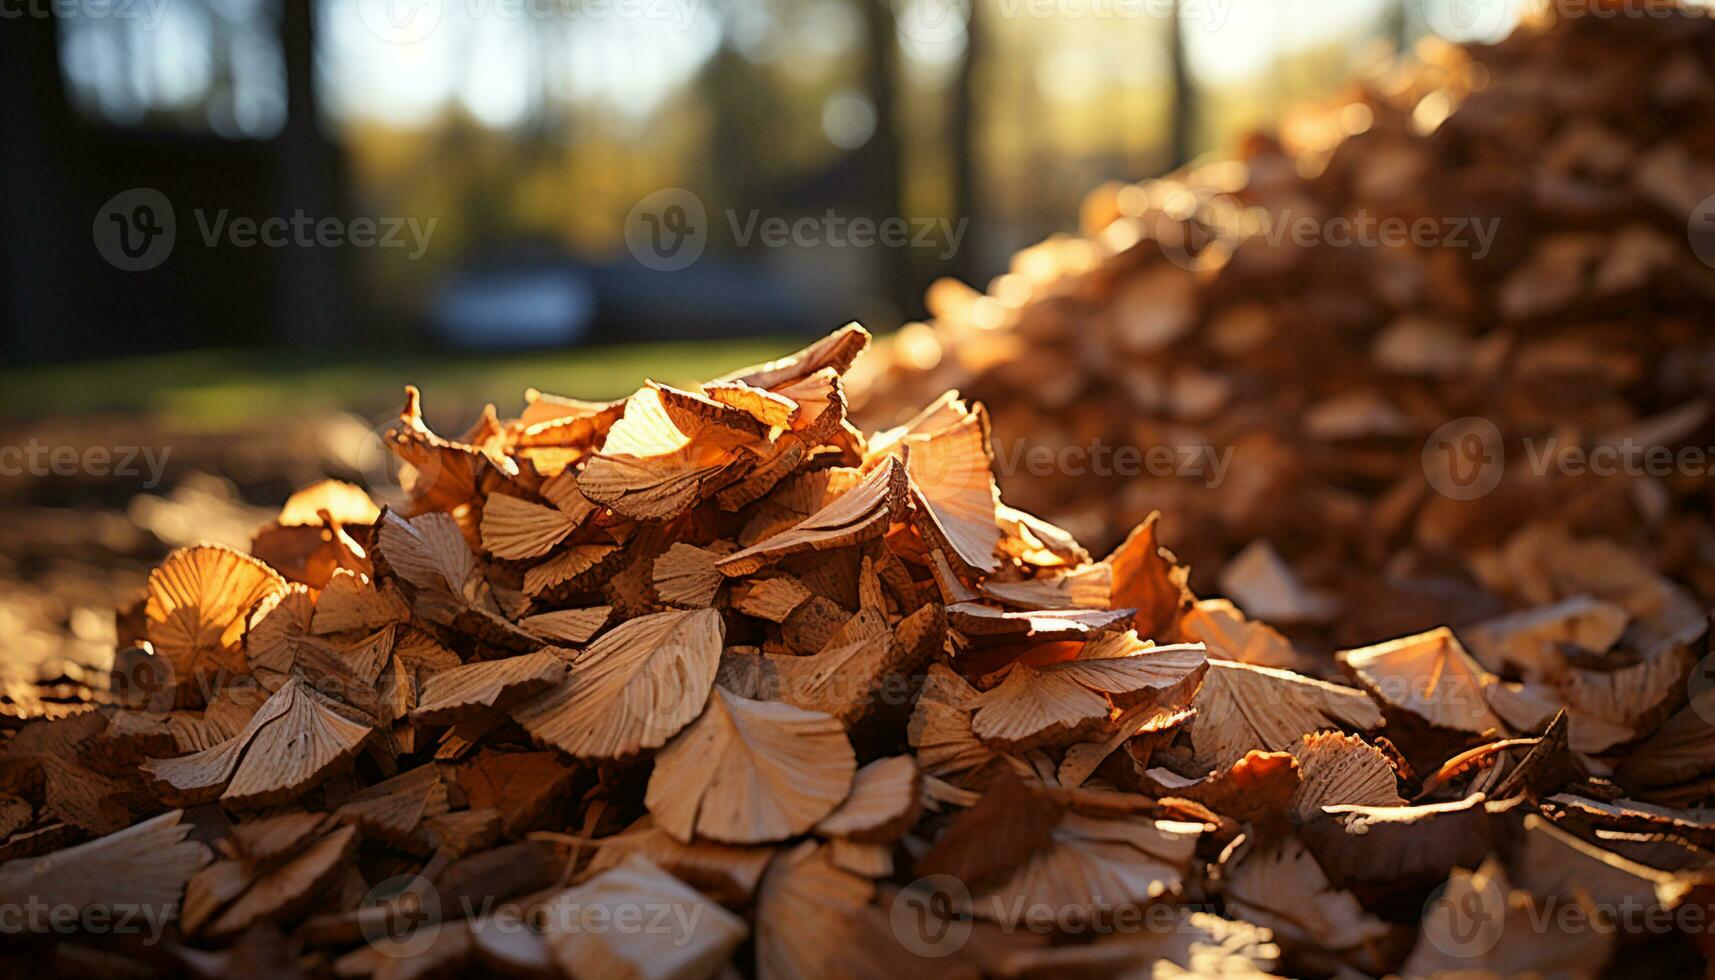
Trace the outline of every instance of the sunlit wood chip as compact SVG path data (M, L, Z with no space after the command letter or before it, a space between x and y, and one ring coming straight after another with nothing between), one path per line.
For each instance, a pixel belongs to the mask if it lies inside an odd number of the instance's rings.
M717 382L740 381L757 388L774 389L808 377L824 369L830 369L837 374L843 374L869 345L870 333L854 321L799 351L780 359L744 368L723 377Z
M703 386L703 393L713 400L745 412L764 425L779 428L791 428L800 413L799 405L791 398L740 380L710 382Z
M1410 713L1440 727L1480 734L1491 731L1505 733L1505 723L1489 708L1489 692L1498 679L1483 669L1465 650L1449 628L1440 628L1358 649L1345 650L1336 655L1382 703Z
M1216 598L1197 601L1180 622L1180 628L1186 639L1205 642L1211 657L1278 669L1301 670L1308 666L1308 659L1299 653L1285 636L1264 622L1247 618L1229 600Z
M566 676L565 661L550 649L532 654L473 663L435 674L424 684L417 709L410 714L412 722L419 725L443 725L479 715L486 709L505 710L563 681Z
M254 874L244 891L201 930L211 940L235 936L260 920L289 921L305 912L352 858L359 840L356 827L341 827L307 847L290 861L276 868Z
M732 595L733 608L746 615L776 623L782 623L800 605L811 597L811 593L795 578L783 575L735 585Z
M1388 924L1370 915L1351 893L1332 886L1312 855L1292 837L1284 837L1266 843L1258 841L1222 863L1226 899L1233 911L1246 921L1271 929L1279 939L1316 946L1354 958L1359 964L1375 963L1381 955L1379 946L1391 932Z
M717 610L661 612L632 619L605 634L571 662L569 676L557 686L513 708L510 713L539 742L580 758L620 759L663 745L702 712L718 670L724 628Z
M659 754L644 799L657 824L682 841L703 837L727 843L765 843L802 833L833 811L848 793L857 764L842 725L830 716L780 703L753 701L716 688L704 714Z
M311 635L313 620L317 599L305 586L294 583L285 591L263 602L251 616L251 624L243 640L247 664L254 677L269 691L277 690L288 679L296 657L298 645Z
M735 906L747 905L775 852L767 846L734 846L706 841L682 842L655 825L646 815L622 833L602 840L589 866L591 871L600 871L617 866L634 855L642 855L664 870L714 899Z
M1471 652L1490 672L1507 672L1530 679L1544 679L1560 672L1567 665L1566 652L1572 650L1598 654L1607 652L1618 642L1631 618L1623 607L1582 595L1551 604L1504 615L1458 630Z
M1223 661L1210 661L1202 686L1192 704L1198 714L1191 724L1192 745L1199 759L1217 769L1229 765L1253 749L1286 751L1305 733L1347 727L1367 731L1381 727L1385 723L1380 709L1364 692L1312 679L1292 672Z
M561 644L580 645L586 642L608 622L614 609L610 606L596 606L588 608L561 610L524 617L519 624L522 628L551 642Z
M1397 773L1389 758L1374 746L1358 738L1337 732L1313 732L1306 735L1289 749L1298 761L1302 783L1292 797L1291 810L1294 821L1303 822L1322 816L1322 807L1331 805L1402 806L1405 802L1398 794Z
M1159 647L1131 646L1127 655L1083 658L1037 667L1015 663L999 686L980 696L971 731L985 742L1012 752L1051 742L1062 742L1080 738L1108 721L1114 705L1109 697L1195 684L1208 665L1200 643Z
M556 967L565 975L612 977L648 977L669 980L702 980L717 975L749 932L746 922L640 856L633 856L620 865L544 900L542 907L542 932Z
M946 607L948 626L971 638L998 639L1013 641L1031 639L1041 642L1084 638L1107 630L1123 628L1132 619L1132 609L1108 610L1050 610L1006 611L976 602L957 602Z
M1500 862L1490 857L1475 871L1457 868L1425 907L1417 942L1399 973L1405 976L1435 976L1472 973L1483 976L1584 976L1597 971L1611 956L1615 938L1608 927L1546 930L1540 927L1546 916L1566 916L1566 907L1538 906L1528 892L1513 889ZM1600 911L1585 901L1574 904L1579 922L1598 923Z
M145 613L147 636L157 654L170 661L180 684L193 684L195 677L219 671L242 672L245 668L242 643L251 611L287 590L286 581L262 562L220 545L198 545L176 550L150 575Z
M446 513L427 513L408 520L390 512L385 514L379 532L379 548L394 572L417 588L440 592L469 600L475 597L481 578L477 562L456 522Z
M144 763L143 770L162 785L166 797L199 803L219 798L234 806L261 807L291 800L324 778L331 767L353 756L373 730L348 720L298 678L293 678L267 700L240 734L218 746L190 755Z
M1085 609L1105 609L1109 608L1112 579L1110 568L1105 564L1095 564L1015 582L985 581L979 587L983 595L1016 609L1026 610Z
M1149 639L1170 637L1176 633L1180 618L1193 599L1186 584L1189 570L1177 563L1172 555L1159 542L1159 514L1153 513L1131 531L1126 538L1101 564L1109 568L1111 580L1108 608L1129 608L1135 610L1135 624L1140 636Z
M409 607L393 584L379 589L366 575L343 570L334 574L316 600L311 632L320 635L353 631L371 632L393 623L406 621L409 617Z
M993 474L987 418L979 408L951 426L928 435L905 439L904 453L920 530L927 539L941 546L969 574L988 574L998 567L995 552L1001 535L994 516L998 493Z
M1103 820L1068 812L1053 830L1051 845L1031 858L1002 884L973 895L972 911L978 917L1013 926L1027 925L1046 908L1051 916L1079 915L1089 922L1104 911L1124 906L1142 906L1179 892L1204 825L1180 822Z
M828 848L809 840L779 855L765 877L759 898L756 946L756 974L759 980L797 980L804 977L837 976L867 954L860 941L865 934L863 913L876 889L872 881L833 865Z
M30 902L52 909L69 909L81 914L92 909L106 909L112 916L135 915L139 909L172 916L177 909L187 881L212 858L209 847L188 837L193 825L183 821L183 811L175 810L97 839L39 857L6 862L0 866L0 895L17 909Z
M849 795L839 807L816 825L815 832L824 836L879 843L887 843L897 839L911 826L920 811L921 774L914 759L908 755L881 758L857 770Z
M771 657L769 666L777 679L776 699L810 710L828 713L849 726L875 707L877 695L903 697L908 675L922 661L917 652L897 642L883 614L868 606L849 618L818 653L808 656Z
M524 578L525 594L540 599L567 590L581 590L593 585L593 575L623 554L619 546L608 544L579 544L566 547L550 559L527 570Z
M900 507L906 485L905 469L897 460L889 459L880 465L857 485L793 526L720 560L716 565L725 576L734 577L750 574L789 555L851 546L879 537L887 531Z
M674 544L664 553L654 560L651 577L657 593L664 603L682 608L703 609L714 605L716 595L725 578L715 566L721 556L718 552L680 542Z
M579 490L589 499L637 520L664 521L680 516L752 464L765 447L754 420L744 413L691 393L650 384L627 399L624 414L609 431L601 452L588 461L578 476Z
M917 754L919 764L926 774L944 778L954 778L983 766L995 756L995 752L973 733L971 718L982 696L953 670L941 663L930 665L908 726L908 741Z
M508 494L495 493L490 495L483 507L480 529L483 547L497 558L512 560L523 560L544 556L579 528L581 520L559 508L542 506Z

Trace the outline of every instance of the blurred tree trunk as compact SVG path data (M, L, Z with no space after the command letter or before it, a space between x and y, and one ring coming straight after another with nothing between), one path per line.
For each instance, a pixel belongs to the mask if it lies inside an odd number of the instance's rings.
M1409 50L1410 44L1408 18L1406 8L1408 0L1398 0L1388 8L1384 21L1384 28L1394 45L1396 53L1403 53Z
M977 227L982 219L977 189L978 91L977 84L986 50L987 39L983 36L981 11L984 0L971 0L968 11L965 52L954 84L949 124L952 216L955 222L962 219L969 223L960 250L953 260L952 274L976 286L983 272L976 250L983 239Z
M73 264L60 247L65 235L58 232L77 214L69 193L72 162L65 150L76 130L59 71L55 20L26 15L8 22L0 30L0 79L7 93L0 107L0 201L0 271L0 361L11 363L42 357L59 347L52 335L56 325L67 331L81 316L75 291L59 288L50 271ZM86 230L79 228L80 242L88 250Z
M864 212L879 222L901 216L903 197L902 156L897 115L897 24L890 0L861 0L860 9L864 20L867 57L862 76L863 89L874 110L876 122L872 139L863 149L863 189L860 195ZM912 253L908 247L881 249L880 290L901 315L907 317L920 306L919 285L914 277Z
M341 154L319 125L315 77L315 8L310 0L284 0L281 31L287 101L286 121L276 140L276 191L280 215L290 218L298 208L309 216L350 218L349 197L344 190ZM298 247L279 250L278 324L285 335L276 339L295 344L349 341L354 318L351 300L351 262L356 250L346 248Z
M1187 66L1183 1L1174 3L1170 16L1168 45L1169 49L1171 97L1170 124L1170 168L1176 169L1188 163L1192 156L1195 124L1195 95Z

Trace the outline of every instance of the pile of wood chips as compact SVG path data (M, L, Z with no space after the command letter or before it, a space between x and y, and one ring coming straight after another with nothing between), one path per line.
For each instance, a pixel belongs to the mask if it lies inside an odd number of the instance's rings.
M1582 15L1529 26L1493 48L1423 44L1417 62L1391 69L1354 96L1290 116L1277 136L1252 138L1238 160L1210 163L1164 179L1098 189L1085 204L1082 236L1060 236L1020 253L984 295L949 279L929 292L933 324L910 326L853 374L854 415L865 425L890 425L949 387L989 407L1007 499L1104 548L1152 511L1170 516L1169 544L1192 566L1195 588L1230 595L1323 652L1444 624L1463 625L1548 596L1497 565L1504 555L1543 550L1551 535L1605 538L1647 555L1652 566L1715 599L1715 331L1715 223L1715 32L1715 21L1658 4L1595 3ZM1286 608L1263 593L1287 577L1315 598Z
M901 427L866 436L847 422L842 377L870 339L853 325L788 358L686 391L652 383L620 403L594 404L532 392L519 419L487 415L457 440L426 428L415 390L389 439L405 464L403 500L383 509L355 486L321 483L294 496L246 554L209 544L172 553L121 622L110 704L67 718L27 722L0 745L0 964L73 975L734 977L1342 975L1458 971L1585 976L1611 962L1684 971L1706 947L1715 816L1697 807L1715 778L1715 696L1687 676L1705 641L1703 609L1688 592L1606 542L1537 535L1496 567L1526 598L1519 611L1458 636L1442 628L1341 654L1341 674L1314 678L1289 638L1218 599L1197 600L1150 519L1097 562L1064 530L999 502L985 409L945 394Z

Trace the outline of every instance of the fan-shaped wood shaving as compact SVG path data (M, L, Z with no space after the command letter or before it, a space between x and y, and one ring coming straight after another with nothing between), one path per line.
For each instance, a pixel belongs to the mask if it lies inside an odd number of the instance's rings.
M556 507L547 507L505 494L495 494L490 496L484 507L481 525L482 546L497 558L519 560L543 557L579 528L581 520Z
M318 635L355 631L372 632L394 623L404 622L410 615L409 606L394 587L379 588L365 575L343 570L334 574L316 599L311 631Z
M1445 627L1359 649L1343 651L1339 657L1381 702L1408 712L1441 727L1477 733L1506 731L1504 723L1489 709L1488 692L1498 680L1487 672L1468 654L1450 630Z
M915 761L908 755L879 759L857 769L849 795L839 807L816 825L815 831L824 836L879 843L894 841L909 828L920 811L921 775Z
M682 543L676 543L654 561L652 572L653 584L662 601L672 606L695 609L709 608L714 605L716 594L725 580L715 565L721 556L716 552Z
M783 623L799 605L810 598L811 592L791 576L779 576L742 583L734 587L732 595L732 606L743 614L776 623Z
M982 695L972 722L972 732L989 744L1015 751L1045 743L1078 739L1107 722L1114 706L1109 696L1193 685L1208 667L1201 645L1137 648L1131 655L1072 660L1037 668L1016 664L998 687Z
M719 614L713 610L663 612L630 620L607 633L572 661L569 675L560 685L513 708L510 714L540 742L579 758L619 759L661 746L702 713L718 668L724 629Z
M790 555L856 545L881 536L895 519L905 490L906 480L904 467L893 459L888 459L856 486L790 528L775 534L755 545L723 558L717 566L723 574L732 577L752 574L764 566Z
M973 912L978 916L1017 927L1047 908L1051 915L1080 915L1092 921L1101 910L1124 906L1143 906L1179 891L1203 826L1171 821L1103 821L1068 812L1051 833L1051 844L1033 857L1002 884L974 895Z
M1219 768L1229 765L1253 749L1287 751L1304 733L1347 727L1368 731L1381 727L1384 722L1380 709L1363 692L1304 677L1293 672L1211 660L1202 687L1192 703L1198 714L1191 724L1192 745L1198 757Z
M346 719L299 679L290 680L266 701L242 732L231 740L204 751L176 758L154 760L142 768L162 785L167 796L191 802L206 802L218 797L232 806L263 806L293 798L326 776L329 768L354 755L371 733L371 729Z
M1388 925L1370 915L1351 893L1333 888L1307 849L1290 837L1247 849L1230 867L1224 868L1227 901L1244 910L1245 919L1273 930L1278 938L1310 944L1338 952L1370 951L1388 937Z
M1293 819L1302 822L1321 816L1324 805L1402 806L1405 802L1398 794L1397 772L1385 754L1361 739L1338 732L1311 732L1290 748L1298 763L1302 781L1290 801Z
M911 437L904 442L904 453L914 501L919 511L919 527L926 537L942 547L969 574L991 573L998 567L995 552L1000 536L995 516L996 490L989 451L986 419L978 409L951 426L923 437Z
M954 671L942 664L930 665L908 727L909 744L916 751L919 764L927 774L944 778L957 776L983 766L996 754L973 733L971 718L979 703L980 695Z
M862 911L876 890L871 881L834 866L827 850L807 841L778 857L764 880L759 901L759 922L756 939L756 974L760 980L793 980L804 977L837 975L857 950L862 934Z
M543 935L556 967L566 975L617 977L707 977L715 975L750 931L744 921L638 855L546 900ZM582 918L589 909L605 909L616 915L636 914L640 921L654 923L661 931L639 928L593 928Z
M286 581L260 561L219 545L199 545L177 550L151 574L145 610L147 636L157 654L168 658L181 680L220 670L240 672L244 669L242 642L250 612L286 590Z
M646 793L646 803L657 824L683 842L696 836L734 844L766 843L802 833L832 812L847 795L856 769L855 758L842 727L833 717L783 704L749 700L716 688L702 717L678 736L659 756Z
M534 654L466 665L438 673L428 679L419 697L419 704L411 716L413 723L421 725L442 725L478 715L485 709L504 710L562 682L566 676L565 663L557 653L546 650Z
M8 862L0 867L0 895L20 908L26 903L81 913L91 909L109 909L115 916L127 909L150 909L152 914L176 908L187 881L210 860L210 851L204 844L187 838L193 826L183 820L184 812L175 810L97 839L39 857Z
M578 645L585 643L608 622L612 615L613 606L597 606L583 609L562 610L523 617L519 623L523 628L551 642L559 644Z
M742 847L703 841L682 843L644 817L622 833L605 839L590 863L590 870L598 871L617 866L634 855L641 855L681 880L725 904L740 906L748 903L775 852L769 847Z

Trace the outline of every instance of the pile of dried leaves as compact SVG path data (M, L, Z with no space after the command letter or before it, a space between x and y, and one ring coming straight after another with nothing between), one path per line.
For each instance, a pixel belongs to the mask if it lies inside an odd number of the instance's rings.
M1473 971L1587 975L1614 961L1683 969L1705 942L1715 816L1697 807L1715 776L1715 694L1686 703L1687 675L1705 640L1703 610L1685 591L1607 544L1543 535L1505 552L1494 573L1519 588L1519 611L1457 636L1444 628L1341 654L1341 673L1311 677L1289 639L1220 599L1197 600L1150 519L1097 562L1064 530L999 502L985 409L945 394L901 427L867 436L847 422L842 376L869 340L855 325L783 360L687 391L652 383L622 402L598 405L534 392L516 420L488 414L456 440L426 428L414 390L390 439L403 462L410 505L380 509L358 488L327 482L295 495L245 554L211 545L171 554L121 621L111 705L21 726L0 747L0 963L81 975L495 975L609 977L1183 976Z
M1194 587L1226 594L1324 651L1493 615L1514 603L1547 598L1499 568L1509 554L1540 551L1551 534L1606 538L1650 555L1653 566L1715 599L1715 332L1715 228L1698 206L1715 191L1715 21L1660 5L1591 3L1583 15L1534 26L1489 49L1423 45L1420 60L1380 75L1354 96L1289 117L1278 137L1255 137L1240 158L1090 195L1080 237L1057 237L1021 253L985 295L948 280L929 293L934 325L912 325L853 375L857 418L887 426L949 387L989 406L1008 499L1103 547L1155 510L1171 517L1173 547L1194 567ZM1304 587L1289 600L1270 593L1286 577Z

